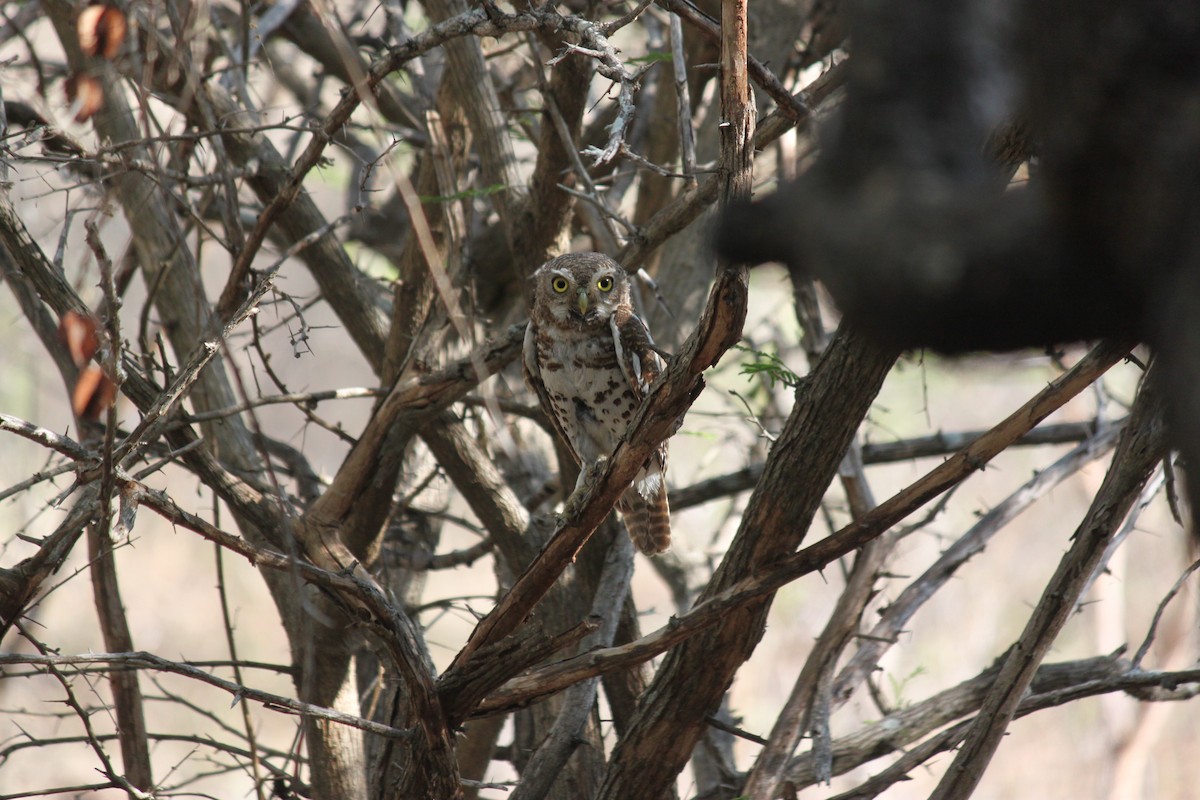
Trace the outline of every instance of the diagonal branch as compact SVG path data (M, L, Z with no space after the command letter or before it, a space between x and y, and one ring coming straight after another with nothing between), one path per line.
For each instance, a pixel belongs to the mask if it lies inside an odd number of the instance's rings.
M1070 369L976 441L856 521L827 538L747 575L705 598L687 613L674 617L668 625L629 644L588 653L543 667L511 681L481 704L480 712L492 713L528 703L531 699L558 691L592 674L598 674L642 663L730 617L732 612L763 599L794 579L821 569L881 534L933 498L983 468L989 460L1022 436L1026 431L1081 392L1121 358L1128 349L1125 344L1103 343ZM812 380L822 380L820 366ZM845 392L832 393L844 400ZM837 355L840 344L831 351Z
M233 266L219 302L219 310L226 314L240 303L240 295L253 261L265 240L269 230L283 211L293 203L300 194L305 176L319 164L328 145L333 142L362 101L362 91L375 92L379 83L413 59L455 38L467 35L499 37L505 34L535 30L576 34L589 49L597 52L600 73L621 82L623 100L633 91L627 84L628 74L607 41L604 26L575 16L563 16L554 11L532 10L514 14L489 16L483 9L474 9L433 25L425 31L390 49L388 55L376 61L355 89L346 94L321 125L312 131L312 139L291 169L291 173L259 216Z
M941 432L927 436L891 442L865 443L861 449L864 465L883 464L950 454L964 448L987 432L983 430ZM729 495L754 489L763 474L764 464L759 462L728 473L699 481L693 485L673 490L670 494L670 505L673 510L695 506ZM1096 425L1093 421L1040 425L1022 436L1012 446L1037 446L1051 444L1075 444L1085 441L1095 433ZM1126 421L1122 419L1106 423L1112 427L1120 427Z
M1128 424L1121 437L1111 465L1087 515L1073 536L1073 544L1048 584L1021 637L1014 646L955 759L931 797L940 800L964 800L973 792L1013 717L1040 661L1073 611L1078 598L1105 552L1107 542L1114 536L1156 464L1166 455L1166 433L1161 411L1157 372L1152 366L1143 383Z
M151 653L139 652L95 653L84 655L60 655L0 654L0 665L27 665L46 669L104 664L128 669L147 670L172 673L193 679L226 691L237 699L248 699L261 703L265 708L286 713L312 717L351 726L385 737L399 739L411 739L412 731L392 727L359 717L259 690L217 677L193 664L169 660Z
M966 561L981 552L993 535L1035 501L1084 466L1099 458L1111 449L1124 425L1124 419L1082 443L1046 469L1039 470L1033 478L983 516L881 612L879 620L861 640L858 650L840 672L833 688L834 702L839 706L848 701L853 691L875 668L883 654L894 642L916 611L946 583Z
M348 515L369 483L375 479L374 465L378 463L379 452L388 438L388 432L400 425L411 427L414 431L464 396L485 379L516 359L523 340L524 325L509 326L502 336L485 343L466 356L435 372L401 380L389 391L346 458L329 488L313 505L306 516L316 524L334 524Z

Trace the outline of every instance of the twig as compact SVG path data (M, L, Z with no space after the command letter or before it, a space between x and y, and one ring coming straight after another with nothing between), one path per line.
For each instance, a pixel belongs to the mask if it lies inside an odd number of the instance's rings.
M322 401L370 398L376 398L386 395L388 390L384 388L358 387L311 392L290 393L252 398L224 408L207 411L181 414L181 418L188 423L203 422L230 417L253 408L276 404L292 404L306 406L315 406Z
M491 538L483 540L468 548L437 554L423 552L410 554L396 552L385 546L381 555L389 565L417 571L449 569L472 564L480 558L492 552L496 546Z
M835 683L833 697L839 706L848 701L856 687L872 672L885 651L891 646L914 614L971 558L982 551L992 536L1051 489L1111 449L1124 425L1124 420L1108 427L1101 433L1086 441L1037 474L981 518L937 559L923 574L913 581L881 612L880 619L862 639L858 650L841 671Z
M266 272L259 280L255 288L235 312L231 315L218 332L206 341L189 357L188 362L178 374L170 386L162 392L152 406L143 413L143 418L115 451L114 460L118 463L122 463L132 456L147 442L156 439L165 425L172 409L199 377L201 372L216 355L235 328L251 315L257 313L258 303L273 284L274 272Z
M753 743L760 745L766 745L768 740L760 736L725 722L714 715L710 715L707 720L707 724L716 729Z
M696 169L691 173L676 172L657 164L638 154L626 144L622 144L619 152L623 158L643 168L663 177L682 179L686 179L693 183L696 174L711 173L716 171L711 169L703 170ZM594 146L590 146L581 151L585 155L595 156L601 151Z
M31 635L25 627L18 622L16 625L22 636L39 651L40 656L26 655L18 658L31 659L38 659L45 665L48 672L59 682L66 694L65 703L73 710L83 726L87 742L100 761L102 767L100 771L116 786L125 790L130 797L139 800L152 800L152 795L135 786L123 775L118 773L101 744L91 724L90 716L78 702L70 684L58 668L61 657L50 656L45 646ZM0 665L8 659L0 654Z
M605 146L593 159L593 167L606 164L614 158L624 140L626 130L630 124L636 109L633 102L633 96L639 87L640 74L636 75L628 71L618 57L617 51L608 41L609 26L593 26L588 22L584 29L591 34L589 38L593 48L585 48L569 43L565 44L563 53L547 62L550 66L572 53L579 53L597 60L597 72L619 86L617 102L619 110L617 116L608 127L609 137Z
M897 494L880 504L876 509L832 535L805 548L699 602L687 613L674 617L668 625L629 644L589 653L538 669L513 680L492 695L479 707L482 713L496 713L533 697L549 695L590 675L628 667L645 661L723 620L733 610L755 602L802 575L817 571L875 538L931 499L969 476L1018 439L1023 433L1082 391L1127 353L1126 343L1103 343L982 437Z
M628 12L615 20L605 23L603 27L606 35L610 36L617 31L626 26L639 17L655 0L639 0L638 4Z
M237 699L249 699L260 703L266 708L280 712L313 717L349 726L392 739L409 739L412 735L411 730L396 728L342 712L255 689L217 677L186 663L171 661L147 652L106 653L70 656L18 654L0 654L0 665L29 665L41 667L61 677L59 667L80 665L115 664L129 668L161 671L181 675L210 685L230 693Z
M1160 418L1160 405L1152 366L1137 397L1130 423L1123 432L1111 466L1083 522L1076 531L1072 547L1063 558L987 698L962 747L931 797L935 800L963 800L973 792L1013 716L1039 662L1072 611L1078 595L1157 462L1165 455L1165 427Z
M77 465L72 463L65 463L57 466L40 470L34 473L28 478L17 483L4 490L0 490L0 502L17 495L44 481L51 480L57 476L77 470Z
M579 190L561 183L555 185L563 192L583 200L586 205L579 209L584 221L595 240L595 249L606 254L615 254L619 249L615 232L611 224L611 220L618 220L629 234L636 231L636 226L609 209L593 186L591 192Z
M9 414L0 413L0 431L13 433L55 451L77 462L98 461L100 454L70 438Z
M1200 559L1190 565L1180 576L1170 590L1163 598L1158 605L1145 637L1132 659L1132 668L1138 669L1145 658L1155 638L1160 623L1167 607L1171 601L1182 589L1189 577L1200 568Z
M692 113L681 22L678 14L672 11L669 16L672 62L676 94L677 122L681 145L680 148L683 172L690 184L695 186L696 180L695 176L696 164L695 139L692 121Z

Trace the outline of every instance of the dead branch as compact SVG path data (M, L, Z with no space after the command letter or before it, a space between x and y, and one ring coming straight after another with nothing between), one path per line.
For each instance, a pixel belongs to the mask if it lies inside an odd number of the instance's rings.
M176 674L196 680L226 691L237 699L245 698L262 704L265 708L287 713L327 720L391 738L405 740L413 736L412 730L402 730L327 708L319 707L286 697L262 691L220 678L189 663L172 661L148 652L130 652L126 653L104 653L72 656L66 655L0 654L0 665L26 665L45 669L103 664L138 670L150 670Z
M1041 660L1074 607L1078 596L1105 551L1105 547L1130 508L1155 465L1165 456L1166 439L1154 369L1144 381L1128 425L1122 432L1112 464L1084 520L1073 537L1073 545L1062 560L991 690L955 759L932 796L938 800L957 800L968 797L979 781Z

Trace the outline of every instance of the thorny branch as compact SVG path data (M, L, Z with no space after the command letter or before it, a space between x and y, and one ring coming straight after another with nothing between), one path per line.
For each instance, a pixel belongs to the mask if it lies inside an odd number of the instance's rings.
M78 667L104 664L124 668L151 670L181 675L226 691L236 699L247 699L260 703L267 708L285 713L310 716L358 728L390 738L406 739L412 736L411 731L398 729L331 709L315 706L283 696L255 689L221 678L190 664L169 660L147 652L106 653L70 656L56 655L0 654L0 665L27 665L62 674L62 667Z
M596 163L606 162L616 154L633 111L632 100L636 77L628 72L607 39L603 26L577 17L560 15L554 12L533 10L509 15L489 16L484 9L476 9L446 20L390 49L388 55L374 63L360 86L365 90L374 91L380 82L412 60L454 38L466 35L499 37L504 34L537 30L548 32L576 34L589 47L590 55L598 60L597 70L620 86L618 99L622 112L612 130L609 143ZM319 127L314 129L312 139L293 167L287 185L262 212L233 265L218 307L226 316L239 303L243 285L253 260L277 217L297 196L307 175L319 162L325 149L349 120L352 113L363 100L358 91L348 92Z
M588 653L537 670L511 681L479 707L481 711L495 712L561 689L585 677L648 660L721 620L731 610L752 603L791 581L822 568L874 538L942 492L968 477L1046 416L1086 388L1127 352L1123 344L1105 344L1099 346L1070 370L988 432L935 469L836 533L783 559L769 569L745 579L725 591L703 601L684 614L673 617L669 624L633 643Z
M5 680L57 680L79 736L37 737L0 751L0 767L60 742L85 743L105 782L87 788L149 796L127 761L124 771L103 750L131 736L154 756L155 792L173 793L234 768L252 775L257 796L384 796L392 788L365 767L385 740L401 795L473 798L501 786L518 796L626 796L675 743L666 788L691 755L698 797L796 790L888 755L892 765L842 796L875 797L941 752L963 746L946 797L969 793L1007 719L1087 696L1119 691L1148 702L1200 694L1197 670L1142 670L1154 640L1175 640L1168 608L1197 570L1189 567L1160 602L1137 654L1039 665L1060 614L1082 612L1078 575L1089 567L1074 548L1045 594L1036 625L1005 660L962 682L839 737L829 736L828 716L865 683L914 618L1010 520L1138 425L1097 408L1092 421L1037 424L1105 371L1132 342L1104 344L997 426L863 444L862 465L935 457L942 463L872 511L861 463L845 485L855 522L800 550L796 513L787 520L796 543L755 561L773 545L741 530L726 549L731 524L785 499L755 488L785 486L821 503L822 481L763 468L828 441L816 423L744 448L741 430L720 429L738 451L712 449L724 474L686 486L689 454L672 466L672 509L693 528L683 509L724 498L722 517L654 564L679 606L667 625L642 635L642 585L628 592L628 541L593 559L600 524L650 448L672 433L705 382L702 374L739 335L747 290L738 269L720 269L704 316L612 456L592 466L553 522L553 537L539 555L547 506L562 484L541 459L543 412L529 406L512 365L522 344L525 268L570 245L613 252L629 269L657 269L651 257L717 202L803 171L830 139L810 135L813 122L840 106L847 77L865 66L829 3L799 21L821 44L744 31L746 3L725 3L723 26L687 0L641 1L593 20L543 7L507 13L490 0L473 9L456 0L419 10L388 0L381 5L277 3L272 9L137 5L127 39L102 15L94 53L81 57L89 17L116 5L47 2L69 61L42 56L35 4L0 3L0 270L30 328L70 380L54 318L96 306L107 325L105 367L140 411L130 430L111 409L102 447L78 431L59 432L44 410L0 409L0 429L15 452L44 452L42 467L5 478L2 512L21 515L23 495L50 497L0 550L33 554L0 569L0 614L5 626L47 623L81 570L52 585L85 530L127 532L139 507L260 567L294 650L281 669L302 699L245 685L237 646L276 616L222 607L228 662L177 661L115 645L90 656L63 655L66 643L0 656ZM829 646L808 658L796 695L768 740L664 697L678 688L693 705L720 701L724 685L689 693L698 672L666 668L731 620L751 620L779 588L857 552L856 566L830 620ZM271 363L273 327L255 327L253 346L235 353L227 338L280 279L298 315L334 313L370 374L343 382L382 389L321 390L329 350L295 348L299 374ZM219 733L210 739L102 729L106 713L129 703L100 694L85 700L80 677L176 674L189 689L147 697L197 713ZM952 536L941 529L954 489L1008 447L1082 443ZM1121 452L1079 538L1106 536L1151 452ZM892 573L884 548L919 528L947 545L910 579ZM452 322L400 354L408 297L432 279L439 295L425 305ZM65 77L108 93L91 120L63 121L56 93ZM749 785L744 761L712 746L711 725L777 751ZM335 655L347 655L339 692L312 703L304 681ZM299 716L305 741L288 743L259 728L250 709ZM243 705L242 731L189 694L196 686L215 687ZM357 428L311 405L350 397L371 398L370 422ZM202 378L252 373L269 386L206 399ZM443 598L425 573L470 566L479 587ZM372 663L374 685L395 688L393 702L362 704L351 659ZM883 380L890 355L848 345L838 361ZM351 554L345 530L364 505L384 510L391 524L367 531ZM324 793L330 742L344 743L348 791ZM172 335L208 315L212 264L225 271L217 324ZM504 715L559 694L557 711L513 715L514 744L497 746ZM461 615L478 625L447 670L438 670L462 642L437 624ZM1004 124L1013 170L1029 155L1019 118ZM407 195L370 208L380 166ZM201 754L164 766L158 741L194 744ZM893 596L870 627L859 623L877 585ZM603 738L589 738L602 688L613 719ZM496 759L510 760L520 778L500 785L483 779ZM477 56L470 72L440 63L449 45ZM97 229L106 194L116 196L126 218ZM714 74L735 102L718 109L703 88ZM839 47L818 79L796 62ZM413 192L421 168L436 170L436 198ZM776 106L761 117L748 105L751 82ZM1135 527L1154 517L1130 514L1098 563ZM351 207L331 222L317 208L330 194ZM145 514L135 542L151 544L162 521ZM591 581L602 588L576 608L561 600ZM867 406L833 425L851 440ZM798 378L797 410L812 399L813 376ZM183 497L197 482L209 508L198 512ZM807 730L819 739L808 752L786 759ZM180 766L210 759L205 750L225 755L190 777ZM308 419L341 437L329 453ZM479 400L465 395L499 372L504 377ZM825 424L851 391L826 396ZM773 393L769 418L783 420L785 392ZM453 229L440 230L441 203L452 203ZM124 571L126 589L159 576ZM23 380L9 380L0 401L24 392ZM712 274L682 288L702 298ZM421 254L416 269L398 268L404 252ZM326 327L300 317L302 338ZM684 282L660 266L658 286ZM705 656L751 649L748 639ZM130 620L164 611L131 606ZM761 0L768 27L777 4ZM650 659L668 653L654 680ZM455 527L482 536L463 544ZM244 444L221 434L248 429ZM70 487L40 485L67 474ZM614 219L628 238L619 253ZM133 246L118 249L127 222Z

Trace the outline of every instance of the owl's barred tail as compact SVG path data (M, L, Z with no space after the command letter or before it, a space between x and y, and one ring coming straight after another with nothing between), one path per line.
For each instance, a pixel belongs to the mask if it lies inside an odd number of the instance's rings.
M659 480L655 492L649 497L644 496L635 486L626 491L618 505L633 543L644 555L652 556L669 550L671 533L669 509L665 483Z

